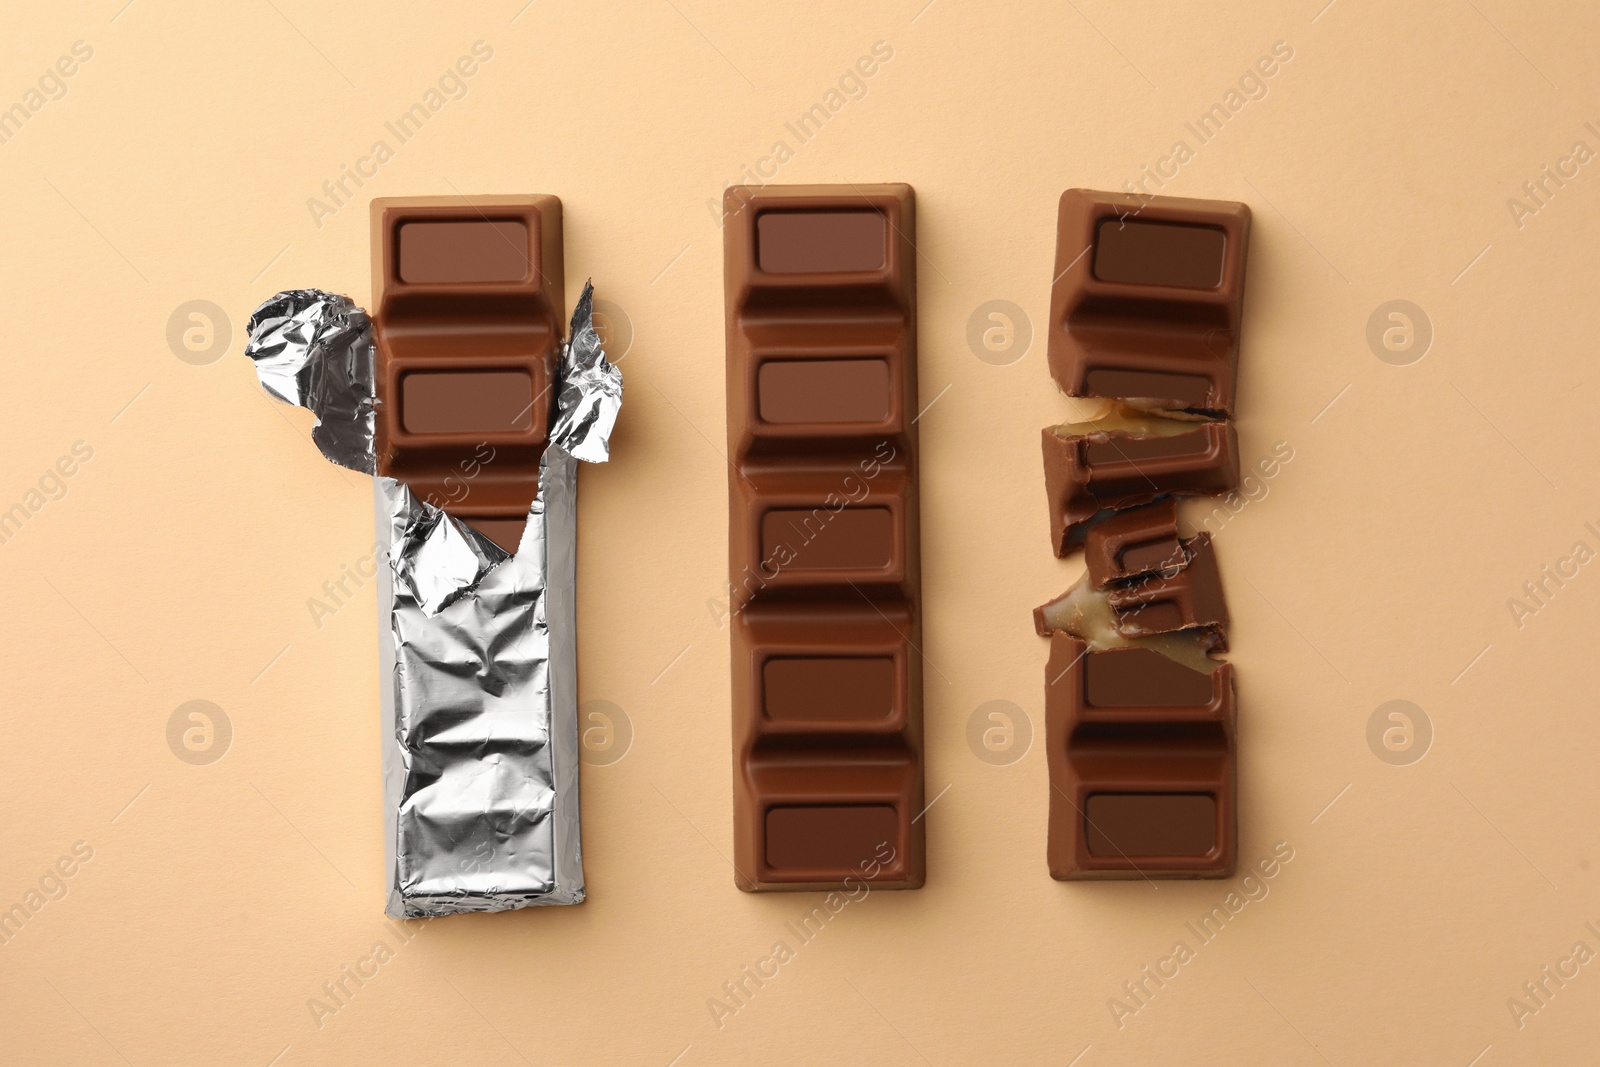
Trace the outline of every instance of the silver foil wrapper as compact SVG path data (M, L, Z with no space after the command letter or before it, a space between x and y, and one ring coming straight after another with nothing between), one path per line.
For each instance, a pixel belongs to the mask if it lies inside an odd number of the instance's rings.
M317 416L312 438L325 457L336 464L364 473L375 474L374 439L375 410L374 357L369 316L348 298L315 290L294 290L277 294L259 306L249 319L246 355L253 359L261 387L280 401L307 408Z
M621 399L621 373L606 360L592 322L592 286L584 287L557 370L557 413L522 541L513 555L387 477L375 477L376 526L382 559L378 580L388 914L413 917L582 902L584 894L579 823L579 739L576 714L576 478L578 461L605 462ZM372 470L373 358L365 314L343 297L304 290L274 296L253 315L250 346L263 386L273 395L317 412L319 429L339 421L316 442L330 459L356 469ZM350 423L366 425L365 451Z

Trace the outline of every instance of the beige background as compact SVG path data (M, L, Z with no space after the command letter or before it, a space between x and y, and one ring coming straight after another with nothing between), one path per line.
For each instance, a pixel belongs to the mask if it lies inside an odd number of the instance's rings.
M1600 550L1594 354L1600 163L1589 163L1518 226L1507 200L1600 128L1594 6L1505 0L1179 4L810 3L794 14L704 0L360 5L100 0L11 11L0 47L0 107L19 101L81 39L94 53L0 150L7 251L0 258L0 506L43 504L0 548L5 737L0 763L0 907L41 905L0 948L6 1063L631 1063L1482 1064L1588 1063L1600 999L1600 963L1588 965L1518 1027L1506 1002L1581 940L1600 952L1597 803L1600 564L1582 568L1518 628L1507 601L1582 541ZM265 401L241 352L247 313L276 289L316 285L368 299L368 199L451 193L552 192L566 203L568 278L591 276L634 326L613 463L582 471L581 698L615 703L632 725L631 749L582 780L589 900L583 907L440 920L405 942L383 919L375 611L370 584L318 628L306 603L373 546L368 482L325 463L308 442L309 415ZM1107 1003L1238 883L1060 885L1044 869L1045 765L1038 743L1007 767L982 762L967 745L968 720L985 701L1012 701L1040 731L1043 659L1028 613L1078 572L1048 551L1037 430L1069 413L1045 371L1043 336L1059 192L1138 179L1279 40L1294 55L1162 191L1249 202L1254 214L1239 411L1246 460L1287 441L1295 457L1219 535L1240 681L1242 864L1287 841L1295 859L1122 1028ZM715 611L726 569L721 249L710 201L757 164L778 182L909 181L918 194L927 681L928 886L870 895L802 945L789 929L819 897L738 894L731 876L727 634ZM480 39L494 56L320 228L307 205ZM1395 698L1416 702L1435 729L1425 760L1394 767L1368 748L1368 717ZM1435 332L1424 359L1394 367L1367 346L1368 317L1394 298L1419 304ZM1031 316L1035 343L1008 366L980 361L966 339L973 310L1000 298ZM191 299L226 308L233 339L221 359L194 366L167 344L168 317ZM176 758L166 725L187 700L214 701L232 725L224 756L204 766ZM786 128L880 40L894 55L804 146ZM795 957L718 1028L707 1003L782 939ZM308 1003L385 941L388 960L336 1011L317 1019ZM94 452L47 500L26 494L80 440ZM774 176L762 161L780 138L794 151ZM78 842L93 858L50 875Z

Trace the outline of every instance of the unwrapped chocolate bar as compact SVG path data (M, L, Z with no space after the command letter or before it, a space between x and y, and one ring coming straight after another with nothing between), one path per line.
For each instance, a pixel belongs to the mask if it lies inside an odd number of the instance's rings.
M909 185L734 187L725 199L724 236L730 469L730 580L733 589L732 678L735 878L748 891L819 889L867 883L874 888L916 888L924 882L920 556L918 530L915 230L913 193Z

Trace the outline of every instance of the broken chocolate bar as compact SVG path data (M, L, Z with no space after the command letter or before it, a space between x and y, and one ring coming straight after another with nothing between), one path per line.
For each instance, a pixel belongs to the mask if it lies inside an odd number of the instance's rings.
M407 483L417 496L464 520L509 552L515 552L534 496L554 403L550 382L562 332L564 312L561 204L555 196L379 198L372 202L373 238L374 339L377 362L377 472Z
M1048 349L1049 370L1068 396L1124 399L1140 407L1224 416L1232 413L1250 214L1242 203L1072 190L1065 192L1060 201Z
M1233 491L1240 483L1236 436L1231 423L1148 419L1134 430L1102 429L1098 422L1047 428L1041 433L1053 550L1063 557L1083 540L1085 525L1105 510L1128 508L1152 502L1164 496L1208 495Z
M1102 193L1073 189L1060 198L1048 348L1050 372L1067 396L1100 399L1107 408L1093 420L1045 429L1042 440L1053 550L1059 557L1082 545L1087 571L1065 594L1035 610L1036 629L1052 639L1046 698L1051 797L1049 867L1056 878L1219 877L1231 872L1236 851L1232 667L1211 657L1228 649L1228 613L1210 534L1179 536L1176 497L1229 493L1239 486L1238 446L1232 423L1250 211L1241 203Z
M908 185L729 188L724 205L730 512L735 883L743 890L816 889L866 882L876 888L915 888L924 882L920 613L916 447L916 308L913 195Z
M1225 877L1233 872L1237 848L1235 797L1234 683L1231 665L1219 664L1209 674L1189 669L1158 652L1138 647L1093 651L1074 636L1055 633L1046 670L1046 741L1051 791L1047 863L1052 877L1064 880L1152 877Z

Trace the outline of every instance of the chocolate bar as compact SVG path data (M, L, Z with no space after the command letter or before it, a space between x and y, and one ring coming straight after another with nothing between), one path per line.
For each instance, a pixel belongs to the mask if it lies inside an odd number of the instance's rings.
M1242 203L1104 193L1072 188L1063 194L1059 208L1057 247L1047 351L1050 371L1068 396L1124 399L1146 408L1230 416L1233 408L1250 212Z
M1124 648L1094 651L1072 635L1055 633L1046 672L1046 744L1051 790L1047 863L1052 877L1063 880L1158 877L1225 877L1233 872L1237 852L1234 683L1231 665L1219 662L1209 673L1193 670L1149 648Z
M820 889L865 882L876 888L916 888L924 879L919 553L916 456L916 309L913 193L900 185L729 188L724 203L730 511L735 882L743 890Z
M518 553L551 436L564 309L561 203L553 196L378 199L371 204L376 416L374 430L376 471L405 485L398 494L379 481L381 666L384 683L385 832L390 915L432 915L580 902L584 895L578 820L575 629L567 546L575 537L573 460L561 455L548 475L559 489L540 512L538 550ZM420 514L419 499L442 509L513 555L487 570L490 557ZM471 595L454 599L438 564L447 553L477 571Z
M551 196L374 201L372 210L374 315L343 296L309 288L279 292L251 314L246 353L269 394L315 413L314 443L331 462L374 477L385 872L388 915L412 917L578 904L584 900L578 773L576 557L577 466L606 460L622 393L621 373L607 360L594 324L593 287L585 286L563 339L560 203Z
M382 198L372 201L374 330L378 367L377 472L404 482L420 497L461 519L510 552L515 552L537 487L540 457L548 439L554 399L550 384L562 333L564 309L561 203L555 196Z
M1232 492L1239 484L1238 446L1232 422L1250 211L1244 204L1073 190L1060 199L1048 350L1050 371L1067 396L1100 399L1107 408L1093 421L1046 428L1042 441L1053 550L1058 557L1083 546L1087 571L1065 594L1035 610L1036 630L1052 639L1046 698L1048 761L1051 784L1049 867L1055 878L1219 877L1231 872L1236 854L1233 671L1211 654L1227 651L1229 617L1211 535L1179 536L1176 498Z
M1105 511L1147 504L1164 496L1208 495L1232 491L1240 484L1236 436L1232 423L1147 420L1133 430L1104 429L1097 423L1048 427L1041 433L1053 549L1062 557L1083 541L1085 525Z

